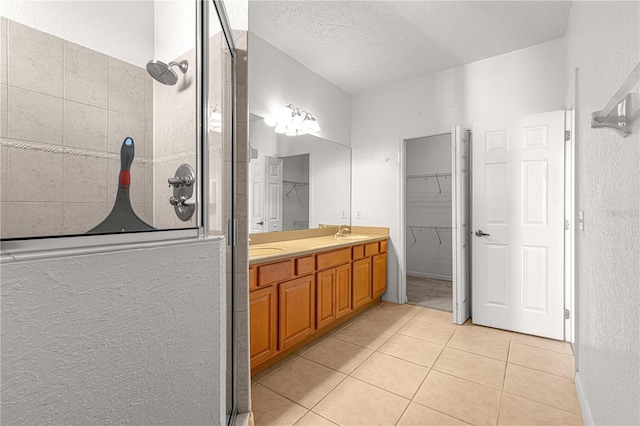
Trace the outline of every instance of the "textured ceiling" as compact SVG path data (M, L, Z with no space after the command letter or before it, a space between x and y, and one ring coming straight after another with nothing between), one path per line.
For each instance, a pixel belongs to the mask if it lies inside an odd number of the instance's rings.
M349 93L354 93L452 68L533 45L564 37L566 33L571 3L567 1L279 1L249 1L249 30L291 56L301 63Z

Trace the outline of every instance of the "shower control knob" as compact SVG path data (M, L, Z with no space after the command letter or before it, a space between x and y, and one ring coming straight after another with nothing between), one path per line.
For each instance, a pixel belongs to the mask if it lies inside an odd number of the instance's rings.
M169 187L189 186L193 183L193 180L191 176L185 176L183 177L173 177L168 179Z
M187 200L188 198L185 196L181 196L179 197L175 196L171 196L169 200L170 204L176 206L183 206Z

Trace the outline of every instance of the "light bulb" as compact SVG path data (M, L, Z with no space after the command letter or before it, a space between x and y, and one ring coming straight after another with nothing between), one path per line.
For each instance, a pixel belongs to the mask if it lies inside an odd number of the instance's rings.
M302 126L302 130L306 133L313 131L313 119L311 115L307 113L304 118Z
M287 105L289 106L284 107L282 111L281 112L279 122L282 122L287 124L291 122L292 118L293 110L293 106L291 105Z
M285 135L288 136L296 136L297 134L297 133L296 129L290 126L288 126Z
M297 130L299 130L303 128L303 119L302 115L298 112L293 115L292 126Z
M278 122L276 126L275 127L275 132L281 134L285 133L287 131L287 127L284 123Z

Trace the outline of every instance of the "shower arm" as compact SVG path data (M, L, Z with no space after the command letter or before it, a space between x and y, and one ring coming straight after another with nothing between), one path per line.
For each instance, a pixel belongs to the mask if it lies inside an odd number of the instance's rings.
M183 74L187 72L188 68L188 62L187 60L183 60L179 62L177 62L173 61L168 64L169 67L176 66L178 66L180 70Z

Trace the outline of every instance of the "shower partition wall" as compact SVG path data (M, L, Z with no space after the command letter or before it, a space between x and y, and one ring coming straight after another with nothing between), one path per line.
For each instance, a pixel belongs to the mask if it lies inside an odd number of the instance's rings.
M189 239L223 236L228 240L226 272L227 343L218 342L227 360L226 374L219 373L227 391L227 421L232 421L235 410L235 329L234 298L236 269L235 236L235 47L222 2L163 0L142 2L113 0L100 2L6 2L0 17L0 159L1 166L0 187L2 262L9 262L34 253L46 258L48 250L108 252L112 244ZM117 195L126 189L129 204L126 209L148 226L147 231L125 225L99 232L107 235L86 235L115 211ZM193 180L180 179L175 170L186 164L194 170ZM196 212L186 219L177 213L188 207ZM180 190L188 186L194 197L180 197Z

